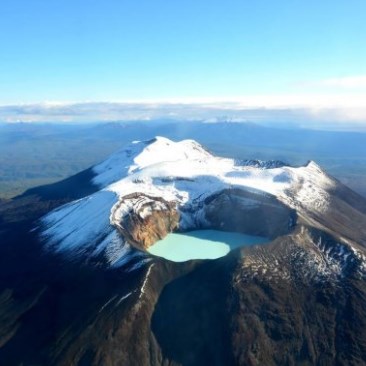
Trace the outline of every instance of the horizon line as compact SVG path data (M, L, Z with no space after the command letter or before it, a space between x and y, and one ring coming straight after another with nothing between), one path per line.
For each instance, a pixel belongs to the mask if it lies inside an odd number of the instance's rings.
M283 109L292 108L296 109L307 108L365 108L366 94L358 93L352 94L346 93L344 94L302 94L252 95L221 97L182 97L160 98L121 98L99 99L86 99L64 100L53 99L47 100L23 101L0 102L0 108L19 106L23 106L58 107L73 105L113 104L148 105L154 104L157 105L209 105L223 107L225 104L232 107L234 105L243 109L250 108L264 108Z

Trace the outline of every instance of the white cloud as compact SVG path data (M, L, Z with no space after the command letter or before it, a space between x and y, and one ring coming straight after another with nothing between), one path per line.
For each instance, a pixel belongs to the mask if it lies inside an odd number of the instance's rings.
M19 121L30 122L88 122L172 119L184 121L197 120L211 121L222 120L259 122L275 124L328 126L330 129L333 124L341 123L347 127L353 125L366 130L366 94L348 94L326 95L315 94L303 95L276 95L248 96L232 98L213 98L162 100L152 100L121 102L86 102L62 103L52 102L33 104L5 106L0 106L0 121L15 122Z
M366 75L360 75L356 76L352 76L335 78L331 78L322 80L314 84L317 85L327 87L339 88L346 89L356 89L365 88L366 90Z

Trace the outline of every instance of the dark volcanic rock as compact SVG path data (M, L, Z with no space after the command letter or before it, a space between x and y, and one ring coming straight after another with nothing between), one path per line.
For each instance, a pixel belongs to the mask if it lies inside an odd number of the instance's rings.
M29 196L35 196L40 198L44 200L58 200L65 199L69 200L76 199L80 198L95 192L98 190L98 187L92 183L92 178L96 175L91 168L90 168L70 177L58 182L30 189L25 192L21 195L16 198L17 199Z
M228 231L232 231L272 238L288 233L296 224L297 216L296 211L286 206L273 196L237 189L231 189L222 191L209 197L205 201L205 216L213 228Z
M139 249L147 249L153 244L178 228L180 215L176 208L175 204L168 202L161 198L157 197L151 197L142 193L123 196L119 203L119 206L123 205L131 207L116 224L118 229L127 241Z

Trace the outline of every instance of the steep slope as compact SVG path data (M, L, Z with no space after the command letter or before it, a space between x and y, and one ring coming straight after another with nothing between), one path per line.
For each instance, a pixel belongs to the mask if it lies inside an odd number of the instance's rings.
M336 365L362 365L366 359L366 252L366 201L327 174L313 162L301 167L287 166L281 162L240 161L215 157L193 140L177 142L159 137L146 142L135 142L86 172L58 185L37 189L14 201L2 203L0 209L1 218L0 343L0 364L81 365L231 365ZM193 260L178 264L149 254L148 247L170 232L192 230L198 228L240 232L271 238L270 244L239 248L216 260Z

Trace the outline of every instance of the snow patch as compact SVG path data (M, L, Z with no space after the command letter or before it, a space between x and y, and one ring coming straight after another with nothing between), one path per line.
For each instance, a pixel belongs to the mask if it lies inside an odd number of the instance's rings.
M42 236L46 241L48 247L52 247L56 252L66 250L71 251L85 247L91 247L98 251L96 247L101 244L106 237L110 234L113 229L110 225L109 216L111 207L116 203L117 199L116 195L112 192L108 191L101 191L94 194L61 207L53 211L42 219L43 228Z

